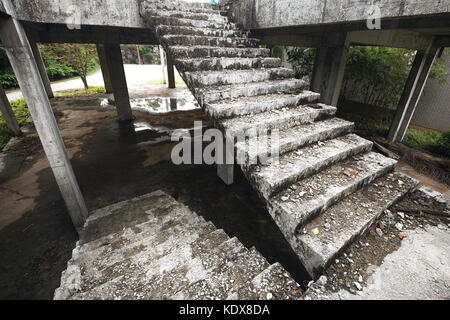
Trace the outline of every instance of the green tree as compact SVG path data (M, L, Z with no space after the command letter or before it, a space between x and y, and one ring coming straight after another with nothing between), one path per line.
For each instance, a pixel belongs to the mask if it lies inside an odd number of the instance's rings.
M98 63L98 58L96 46L92 44L49 44L47 45L42 45L41 48L45 60L57 61L56 62L74 70L76 74L80 77L86 90L89 88L87 81L87 76L90 71L93 70Z

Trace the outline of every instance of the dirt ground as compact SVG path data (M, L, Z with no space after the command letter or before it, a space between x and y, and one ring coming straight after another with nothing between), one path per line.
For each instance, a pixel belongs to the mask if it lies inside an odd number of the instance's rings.
M255 246L271 263L280 262L301 285L305 286L311 280L261 202L241 173L237 171L235 183L231 187L226 186L217 178L215 166L174 166L170 160L170 155L174 142L170 142L170 133L177 128L191 128L194 120L202 120L207 127L209 121L200 110L174 111L167 114L149 114L135 111L136 120L130 124L119 124L115 111L102 109L97 102L104 97L100 95L74 98L54 98L52 103L57 120L82 192L90 211L160 189L167 192L232 236L236 236L248 247ZM25 127L26 136L13 142L7 153L20 159L6 178L0 179L0 257L0 299L52 299L54 290L59 286L61 272L65 269L78 237L73 227L32 123ZM387 221L386 215L381 218L385 227L382 240L373 227L353 246L343 253L352 259L355 264L349 265L347 260L332 265L327 272L329 291L344 288L354 292L353 280L361 275L365 282L371 270L368 265L377 265L388 253L398 249L401 243L397 232ZM437 226L439 218L427 215L415 217L411 220L394 214L392 219L402 221L406 227L425 225L424 219ZM416 208L421 195L415 194L397 205L403 207L411 205ZM438 204L419 204L439 209ZM425 185L431 183L424 178Z

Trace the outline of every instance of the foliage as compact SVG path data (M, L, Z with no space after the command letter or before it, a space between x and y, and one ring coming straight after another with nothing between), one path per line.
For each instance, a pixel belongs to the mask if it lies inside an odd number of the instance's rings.
M349 52L346 67L344 81L341 96L349 100L356 97L360 97L365 104L382 106L395 109L410 71L415 54L412 50L381 47L363 46L351 46ZM301 78L312 73L315 55L315 49L296 47L287 47L288 60L293 66L296 73L296 77ZM445 83L448 75L448 72L442 59L437 59L432 68L430 75L430 79L436 79L441 83ZM448 48L443 54L448 54Z
M316 53L316 49L310 48L294 47L287 51L288 60L292 65L295 72L295 76L298 78L302 78L306 76L311 76L313 71L315 55Z
M59 91L55 92L55 96L58 97L73 96L88 95L92 94L105 93L105 87L103 86L91 86L87 89L72 89Z
M408 129L403 141L404 144L410 147L419 149L450 158L450 131L443 133L438 133L427 131L411 129Z
M12 68L9 67L5 69L0 73L0 82L3 87L5 89L18 87L18 83L16 78L13 72Z
M23 125L27 120L29 116L29 111L23 98L22 98L11 101L10 103L19 125ZM11 133L9 130L3 117L0 112L0 150L3 149L11 137Z
M46 68L48 76L50 80L50 81L54 81L67 78L72 77L77 75L76 71L72 68L63 64L56 62L49 64Z
M84 85L85 89L89 88L87 81L87 74L98 65L98 59L96 46L92 44L48 44L46 45L41 45L40 48L45 62L48 67L51 65L58 66L56 70L62 70L61 65L65 66L74 70L81 79ZM70 69L66 69L67 73Z

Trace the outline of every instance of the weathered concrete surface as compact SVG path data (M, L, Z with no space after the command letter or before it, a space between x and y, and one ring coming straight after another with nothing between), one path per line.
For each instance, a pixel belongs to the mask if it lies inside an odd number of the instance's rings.
M348 0L337 0L333 1L315 0L300 1L294 0L238 0L240 1L233 1L232 13L235 21L247 29L271 28L278 27L313 25L329 23L342 23L349 22L364 21L369 18L369 9L372 3L365 0L352 1ZM429 15L435 14L450 13L450 0L439 0L425 1L411 0L401 1L383 0L376 3L381 10L381 18L396 18Z
M254 248L248 250L236 238L230 239L223 230L217 230L211 222L207 222L191 210L162 191L158 191L106 207L93 212L87 221L79 241L66 270L62 274L61 285L55 292L55 299L234 299L295 299L301 296L298 284L277 264L271 266Z

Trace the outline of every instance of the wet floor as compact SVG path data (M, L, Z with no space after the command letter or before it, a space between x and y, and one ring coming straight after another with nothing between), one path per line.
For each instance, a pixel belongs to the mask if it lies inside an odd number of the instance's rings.
M205 126L212 125L200 109L160 111L168 106L163 102L150 112L134 111L135 120L127 124L119 124L114 110L107 110L97 105L98 97L88 97L84 99L53 99L52 104L82 192L90 211L160 189L164 190L196 212L226 231L229 236L236 236L247 247L255 246L270 263L280 262L300 284L305 285L310 279L298 259L269 215L265 207L241 172L236 170L235 184L227 186L216 176L216 166L198 165L175 165L170 161L171 151L176 142L170 140L171 132L178 128L191 129L195 120L202 120ZM0 230L0 254L3 261L0 276L0 298L50 299L59 283L60 274L64 269L75 245L76 237L42 149L27 159L17 179L28 180L28 175L35 178L37 193L34 198L36 205L22 214L17 220ZM32 171L40 161L46 168ZM11 179L7 188L14 189L15 181ZM18 198L13 204L18 206L22 200ZM178 101L181 108L184 101Z

